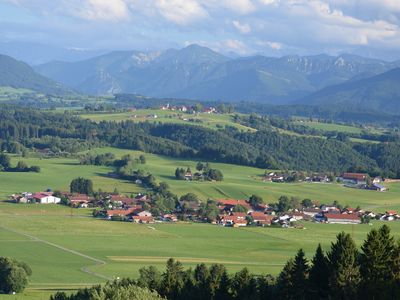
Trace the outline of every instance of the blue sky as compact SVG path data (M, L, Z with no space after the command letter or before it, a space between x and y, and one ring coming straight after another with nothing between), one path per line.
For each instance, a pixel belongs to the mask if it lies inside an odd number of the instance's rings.
M14 41L35 42L68 48L113 50L118 49L158 50L170 48L180 48L192 43L203 45L224 53L234 52L243 55L259 54L274 55L297 54L304 55L321 53L336 54L346 52L363 53L384 56L386 52L400 52L400 0L159 0L0 0L0 38L4 41Z

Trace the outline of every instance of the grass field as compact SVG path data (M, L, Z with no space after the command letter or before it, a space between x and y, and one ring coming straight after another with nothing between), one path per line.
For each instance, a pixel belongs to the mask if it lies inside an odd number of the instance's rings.
M163 270L167 258L173 257L182 261L185 267L192 267L199 262L212 263L224 263L232 273L246 266L255 274L278 273L287 259L295 254L298 248L303 248L309 258L319 242L326 250L337 233L343 230L352 234L359 245L372 227L381 225L378 221L374 226L362 225L336 225L305 223L305 229L259 228L228 228L204 224L156 224L151 226L120 222L114 222L95 219L89 217L90 210L75 210L74 215L70 216L70 209L61 206L21 205L0 203L0 256L11 256L27 262L33 268L33 274L29 288L24 295L12 296L0 296L0 299L46 299L54 289L75 289L79 287L104 282L107 278L126 277L136 277L140 267L152 264ZM400 222L389 223L398 238L400 231Z
M348 133L361 133L362 129L358 127L347 125L343 125L332 123L327 123L312 121L298 121L294 123L296 124L306 126L317 130L326 131L334 131Z
M213 263L217 262L224 263L233 273L246 265L252 272L277 274L286 260L302 246L309 257L320 242L326 250L338 231L345 230L352 233L359 245L371 227L367 225L352 226L305 223L306 229L256 228L227 228L204 224L155 224L150 226L92 219L90 209L72 209L57 205L23 205L0 202L0 256L11 256L27 262L34 271L29 289L22 295L12 296L0 296L0 300L7 299L46 299L57 289L67 290L102 282L109 278L128 276L135 277L140 267L152 264L162 269L167 259L171 256L182 261L187 268L200 262ZM389 184L390 191L383 193L345 188L337 184L322 184L298 183L294 184L264 183L259 179L265 170L255 168L215 163L211 165L224 173L224 182L195 182L179 181L174 178L175 167L190 167L194 170L196 162L145 154L147 163L138 167L153 173L159 181L167 181L173 192L179 195L192 191L205 200L209 198L246 198L254 193L262 196L267 202L276 201L280 195L291 195L327 203L337 200L341 203L381 211L400 208L400 184ZM120 192L128 194L142 191L141 187L131 183L106 177L112 168L80 165L77 159L58 158L44 159L31 157L23 159L30 165L40 165L42 173L0 173L0 197L4 199L14 192L37 191L49 188L67 190L69 182L77 176L92 178L96 189L113 191L116 186ZM141 152L111 148L91 149L93 153L113 152L117 157L130 153L137 157ZM400 222L389 223L396 235L400 235ZM14 164L21 158L13 157Z
M266 202L275 202L281 195L296 196L302 199L307 198L324 203L331 203L336 199L343 205L360 206L364 209L371 209L378 212L382 212L388 209L400 209L400 184L388 184L389 191L381 193L372 191L346 188L338 184L302 183L265 183L260 180L265 170L249 167L217 163L212 163L213 167L222 170L225 179L221 182L192 182L176 180L174 176L175 169L179 167L195 169L196 162L179 159L174 159L145 153L147 163L138 167L155 175L157 179L168 183L175 194L182 195L191 191L196 194L203 200L210 198L216 199L225 198L246 199L253 194L257 194L263 197ZM69 183L74 178L81 176L92 179L96 190L100 188L104 191L113 191L116 187L121 193L128 194L142 192L144 188L129 182L110 178L105 175L113 169L102 166L81 166L77 159L59 158L49 159L25 158L26 162L30 165L39 165L42 169L41 173L0 173L0 196L4 199L16 192L44 190L48 188L55 190L68 190ZM90 151L94 153L113 152L117 157L130 153L137 157L143 152L111 148L101 148ZM21 158L13 157L13 165Z
M233 122L233 114L208 114L204 113L193 115L177 111L151 109L143 109L131 112L113 113L107 113L85 114L79 115L83 118L87 118L96 122L105 121L114 121L118 122L126 120L130 120L136 122L159 122L164 123L187 124L203 126L209 128L214 129L222 126L223 127L227 125L232 126L245 131L255 131L252 128ZM150 117L156 115L158 118ZM189 119L195 120L197 121L189 121Z

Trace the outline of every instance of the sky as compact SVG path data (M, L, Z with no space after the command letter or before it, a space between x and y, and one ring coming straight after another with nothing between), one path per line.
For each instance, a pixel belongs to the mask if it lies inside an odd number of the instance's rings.
M32 42L82 51L89 50L161 50L169 48L180 48L196 43L226 54L250 55L259 54L278 56L290 54L307 55L322 53L332 54L347 53L354 53L382 58L400 58L400 0L0 0L0 40L10 42Z

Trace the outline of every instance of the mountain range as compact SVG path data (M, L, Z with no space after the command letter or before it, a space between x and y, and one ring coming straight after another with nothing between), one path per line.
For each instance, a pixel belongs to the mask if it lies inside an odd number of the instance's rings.
M36 66L35 70L41 74L81 92L99 95L117 93L130 93L141 94L156 97L170 97L230 101L253 101L274 104L290 103L305 96L332 85L340 84L350 80L355 80L373 76L400 66L400 62L390 62L351 55L343 55L336 57L326 55L308 56L304 57L296 56L286 56L279 58L256 56L231 59L207 48L196 45L192 45L180 50L169 50L157 52L122 51L113 52L86 60L75 62L52 62Z
M126 51L117 51L87 59L74 62L56 61L35 66L33 70L29 65L4 55L0 56L0 86L6 85L27 88L46 93L64 93L67 89L89 94L98 95L122 93L138 94L164 98L168 97L230 102L239 101L247 101L272 104L301 104L321 106L332 106L338 109L369 110L400 114L399 61L391 62L351 55L330 56L326 55L306 56L285 56L280 58L259 56L232 58L222 55L207 48L195 44L179 50L173 49L156 52Z

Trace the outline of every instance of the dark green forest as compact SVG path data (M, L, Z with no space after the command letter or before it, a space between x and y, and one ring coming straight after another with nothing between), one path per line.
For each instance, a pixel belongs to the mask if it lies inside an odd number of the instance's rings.
M243 132L231 127L226 127L217 131L197 126L173 124L121 122L104 122L97 123L79 118L68 112L60 113L7 106L2 106L0 112L0 150L17 153L27 148L43 149L47 148L60 155L69 155L92 148L106 145L164 155L172 157L187 158L252 166L263 168L312 171L326 171L333 172L354 171L367 172L371 175L381 175L385 177L400 177L400 144L398 140L376 144L363 144L350 142L346 139L288 135L277 132L266 127L254 132Z

